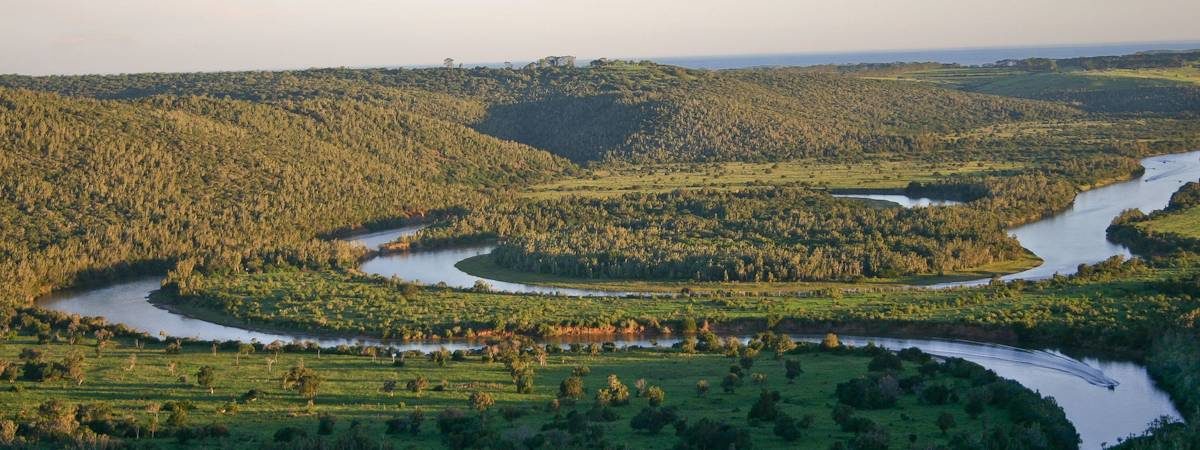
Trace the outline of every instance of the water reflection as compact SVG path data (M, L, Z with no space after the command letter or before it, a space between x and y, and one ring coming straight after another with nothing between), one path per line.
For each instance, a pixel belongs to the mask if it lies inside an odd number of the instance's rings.
M831 196L842 198L858 198L885 201L897 204L905 208L915 208L935 206L950 206L963 204L961 202L952 200L936 199L921 197L910 197L905 195L893 194L834 194Z

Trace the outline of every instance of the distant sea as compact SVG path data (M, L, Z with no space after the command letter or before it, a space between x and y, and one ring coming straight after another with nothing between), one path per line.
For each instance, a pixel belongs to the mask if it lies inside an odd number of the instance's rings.
M837 64L908 62L926 62L955 63L963 65L980 65L1006 59L1020 59L1036 57L1057 59L1090 56L1122 55L1145 51L1159 51L1200 50L1200 41L1181 41L1177 42L1160 42L1059 46L975 48L827 53L801 53L746 55L672 57L626 58L620 59L649 60L664 64L701 69L725 69L768 66L804 66Z

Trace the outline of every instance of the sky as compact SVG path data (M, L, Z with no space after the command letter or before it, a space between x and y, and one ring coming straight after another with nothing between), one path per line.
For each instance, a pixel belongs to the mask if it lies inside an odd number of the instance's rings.
M466 64L527 61L546 55L577 55L580 59L710 55L831 52L1200 40L1200 1L1192 0L493 0L0 0L0 73L49 74L167 72L334 67L367 67L438 64L448 56Z

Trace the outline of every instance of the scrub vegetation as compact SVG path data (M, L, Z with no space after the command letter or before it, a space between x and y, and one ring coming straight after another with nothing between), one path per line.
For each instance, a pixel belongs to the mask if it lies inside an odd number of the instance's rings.
M1179 448L1197 441L1200 262L1195 253L1196 184L1185 186L1164 213L1125 213L1109 232L1146 257L1081 267L1078 275L947 290L909 289L902 284L1027 268L1032 259L1004 230L1065 209L1079 191L1138 175L1138 158L1200 146L1198 52L1055 60L1026 58L975 68L921 63L706 71L639 62L599 60L588 67L535 64L525 68L360 69L42 77L0 75L0 385L0 446L98 448L196 446L246 448L847 448L1077 448L1078 437L1055 403L962 360L931 361L917 350L844 349L831 334L824 345L799 345L775 333L871 330L881 334L939 336L1082 349L1139 358L1180 407L1186 423L1161 423L1123 448ZM336 336L469 343L483 350L393 354L390 348L357 345L323 350L303 343L190 342L38 309L33 299L52 290L145 273L167 274L152 302L197 318L252 328ZM466 264L519 277L608 286L652 286L657 295L580 298L492 293L486 284L464 290L364 275L354 268L373 251L330 239L351 230L376 229L429 222L424 232L384 248L399 251L480 242L498 245L495 255ZM963 205L906 210L877 202L836 199L830 192L889 192L962 201ZM605 340L617 333L687 336L676 348L620 349ZM534 344L530 337L589 342L573 346ZM716 335L756 335L749 344Z

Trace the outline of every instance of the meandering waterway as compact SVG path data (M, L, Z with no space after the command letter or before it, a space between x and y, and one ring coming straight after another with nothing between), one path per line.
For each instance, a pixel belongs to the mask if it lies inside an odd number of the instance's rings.
M1130 361L1070 358L1054 350L1028 350L993 344L931 339L906 339L845 336L842 341L855 346L872 342L893 349L915 346L935 355L960 357L976 362L1043 394L1055 397L1083 437L1083 449L1099 448L1103 442L1115 443L1117 438L1142 431L1149 422L1160 416L1180 417L1166 394L1154 386L1144 367ZM1040 267L1003 277L1007 279L1040 279L1074 272L1078 265L1098 262L1114 255L1130 256L1127 248L1107 241L1104 229L1124 209L1138 208L1146 212L1164 208L1173 192L1185 182L1200 179L1200 151L1151 157L1142 161L1146 172L1136 179L1080 193L1070 208L1060 214L1010 230L1022 245L1044 259ZM160 277L143 277L99 288L58 292L39 300L41 307L82 315L106 317L110 321L155 334L211 340L274 341L311 340L327 346L358 342L393 345L398 348L428 350L443 346L455 348L478 346L471 342L424 342L382 343L374 340L335 338L247 330L185 317L149 304L148 295L159 287ZM491 252L491 245L465 248L375 256L360 267L365 272L463 288L472 287L480 278L461 271L454 264L466 258ZM587 296L615 296L623 293L559 288L485 280L493 289L515 292ZM372 249L421 228L417 225L347 237ZM888 195L862 195L871 199L892 201L907 207L945 206L953 202ZM674 341L615 336L601 339L624 345L671 345ZM939 288L984 284L988 279L934 285ZM811 341L813 336L796 336Z

